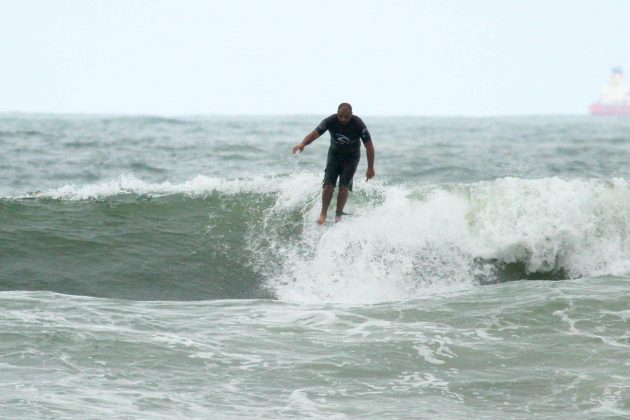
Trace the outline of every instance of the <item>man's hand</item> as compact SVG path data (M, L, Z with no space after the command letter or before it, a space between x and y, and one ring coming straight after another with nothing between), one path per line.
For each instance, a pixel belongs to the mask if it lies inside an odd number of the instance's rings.
M366 172L366 181L368 181L369 180L375 176L375 171L373 167L368 167L367 171Z
M294 154L300 152L298 153L302 153L305 147L310 144L321 135L316 131L318 130L314 130L308 134L301 143L298 144L294 146L292 150Z

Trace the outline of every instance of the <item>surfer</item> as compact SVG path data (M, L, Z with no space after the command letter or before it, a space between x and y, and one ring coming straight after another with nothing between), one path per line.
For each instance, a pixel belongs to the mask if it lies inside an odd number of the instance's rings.
M361 141L366 149L368 164L366 175L366 181L375 176L374 164L375 152L369 131L363 121L357 116L352 114L352 106L348 103L341 103L338 107L337 113L326 118L298 144L293 147L293 153L301 153L305 147L322 135L326 131L330 131L331 139L323 183L322 200L322 207L318 223L323 225L326 221L327 213L338 178L339 180L335 222L339 222L344 214L344 209L349 193L352 189L352 181L360 159L360 147Z

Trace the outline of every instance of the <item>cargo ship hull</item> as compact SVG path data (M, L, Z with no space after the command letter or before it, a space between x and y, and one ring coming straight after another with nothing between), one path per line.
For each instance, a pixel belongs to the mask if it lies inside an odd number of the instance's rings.
M595 103L590 106L590 115L607 116L620 116L618 115L630 116L630 104L618 105L598 103Z

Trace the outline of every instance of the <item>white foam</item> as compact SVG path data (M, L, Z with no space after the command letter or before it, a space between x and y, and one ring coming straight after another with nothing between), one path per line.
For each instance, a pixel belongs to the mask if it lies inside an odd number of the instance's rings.
M249 193L283 193L278 200L279 205L290 207L302 202L307 190L311 191L320 181L318 175L307 173L298 173L285 176L266 176L260 175L242 179L226 179L199 175L187 181L180 183L163 182L159 183L150 183L131 175L122 175L116 178L86 185L68 184L42 192L32 194L27 197L56 199L63 200L77 200L100 199L128 194L142 195L156 197L175 194L184 194L190 196L203 196L216 192L228 194Z
M595 180L565 180L558 178L531 180L507 178L491 182L482 183L471 189L470 206L471 233L474 240L474 253L482 257L499 258L504 261L524 261L529 272L549 271L555 268L566 270L570 276L621 275L630 272L630 193L627 182L621 179L615 179L611 182Z
M317 201L305 211L305 221L301 236L294 244L278 240L271 252L284 264L279 274L273 275L269 283L280 299L292 301L365 303L421 297L429 293L472 287L481 278L486 281L496 280L496 267L502 264L516 262L523 264L527 273L561 271L572 277L626 274L630 272L630 192L626 180L566 180L558 178L531 180L506 178L477 184L436 186L415 189L398 186L380 186L371 191L361 190L370 198L368 202L352 209L353 216L336 225L321 227L314 223L319 207ZM268 229L263 233L268 241L275 233ZM357 206L352 198L348 206Z
M424 291L450 289L452 285L469 286L470 258L462 258L461 251L456 245L468 240L465 214L467 206L461 198L439 191L432 193L429 202L416 200L409 196L409 191L399 187L382 187L377 195L385 195L384 201L380 206L355 209L354 215L331 227L321 227L313 224L318 205L307 215L302 236L294 247L283 245L277 252L283 253L284 267L282 274L273 281L273 288L282 300L335 301L357 303L404 299L418 295L421 287Z

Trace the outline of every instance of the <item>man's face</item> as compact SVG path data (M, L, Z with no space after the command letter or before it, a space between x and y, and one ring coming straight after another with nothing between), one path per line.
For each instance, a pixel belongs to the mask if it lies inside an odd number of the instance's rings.
M345 125L349 122L352 115L352 113L346 108L342 108L338 111L337 116L337 118L339 122L343 125Z

